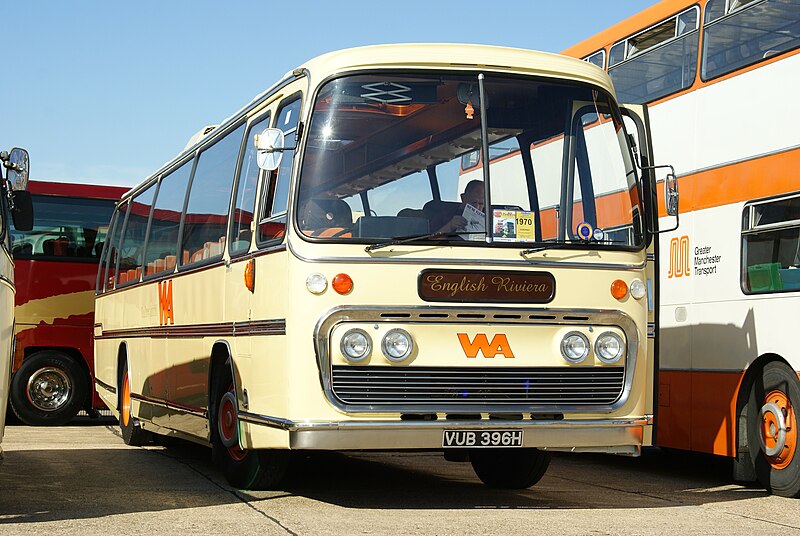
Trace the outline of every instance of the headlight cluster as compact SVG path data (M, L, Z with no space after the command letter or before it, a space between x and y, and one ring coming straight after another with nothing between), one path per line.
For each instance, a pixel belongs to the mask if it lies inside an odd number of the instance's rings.
M605 364L612 364L617 362L625 355L626 347L622 338L618 334L608 331L600 334L596 339L594 345L594 352L596 357ZM560 346L562 357L570 363L582 363L588 356L592 347L587 336L579 331L570 331L562 338Z
M389 330L382 338L381 347L384 357L393 362L401 362L405 360L412 354L414 347L413 339L409 333L402 329L397 328ZM370 355L372 347L372 340L368 333L361 329L355 328L346 332L341 340L340 348L343 355L348 361L354 363L362 361Z

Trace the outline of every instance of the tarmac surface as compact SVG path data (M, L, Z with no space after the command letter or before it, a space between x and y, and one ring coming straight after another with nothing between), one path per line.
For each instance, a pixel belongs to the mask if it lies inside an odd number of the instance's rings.
M302 458L284 491L239 491L228 486L219 470L211 462L209 449L174 440L169 446L129 447L123 444L113 420L83 420L64 427L42 428L8 425L3 442L5 461L0 467L0 534L70 534L93 535L130 534L257 534L261 535L532 534L711 534L800 533L800 500L769 496L764 490L732 483L728 459L647 449L641 458L556 453L547 474L535 487L520 491L491 490L482 485L468 464L447 462L437 453L313 453Z

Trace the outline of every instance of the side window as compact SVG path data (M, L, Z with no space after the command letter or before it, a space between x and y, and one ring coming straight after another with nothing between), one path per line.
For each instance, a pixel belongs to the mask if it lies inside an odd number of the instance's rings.
M762 2L742 0L730 0L727 16L720 16L726 2L719 0L715 0L706 7L706 25L704 29L701 73L703 80L709 80L790 50L800 47L800 0L769 0Z
M695 6L683 12L613 45L610 50L609 63L609 73L614 83L620 102L635 104L647 103L691 86L695 78L697 67L697 54L699 43L699 7Z
M242 124L211 146L200 153L195 171L191 183L183 229L181 265L194 263L221 257L225 246L228 212L235 171L245 126Z
M606 54L605 50L600 50L582 59L602 69L606 68L605 67L605 60Z
M106 270L103 274L103 290L113 290L115 278L114 276L117 272L117 262L119 259L119 239L122 234L122 229L125 225L125 218L128 214L128 208L131 202L125 201L120 204L114 217L114 226L109 238L106 256Z
M189 160L167 175L161 177L148 238L148 246L146 254L146 275L150 275L174 270L177 259L177 244L181 218L188 184L194 160Z
M270 115L267 115L250 127L245 144L245 149L236 189L229 246L230 255L234 256L248 251L252 237L252 225L255 208L256 193L260 177L265 173L258 167L256 159L255 136L269 126Z
M33 195L32 200L36 217L33 228L29 231L20 231L12 229L12 252L15 258L25 259L36 258L49 258L53 260L75 260L98 263L106 236L108 226L114 207L114 201L109 200L47 195Z
M152 205L156 184L154 183L132 199L119 251L117 283L121 284L139 281L141 277L144 257L144 250L145 236Z
M774 200L753 203L745 207L743 215L742 248L742 287L745 294L800 290L800 193L795 195Z
M269 187L263 189L261 209L258 230L258 243L271 242L281 239L285 232L287 204L293 159L295 151L284 151L280 166L270 177ZM301 104L300 98L295 98L290 102L283 104L278 112L275 126L285 132L285 147L295 147Z

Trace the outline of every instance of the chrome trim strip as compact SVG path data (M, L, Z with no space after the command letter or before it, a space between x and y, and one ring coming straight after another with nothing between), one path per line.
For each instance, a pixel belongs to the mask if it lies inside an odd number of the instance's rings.
M16 291L15 285L13 280L5 276L1 275L0 276L0 283L1 283L7 286L14 292Z
M660 367L659 371L668 372L677 372L700 373L720 373L743 374L750 366L738 369L713 369L699 368L695 369L683 368L674 368Z
M101 387L107 391L112 392L110 393L116 394L117 390L116 388L96 378L95 377L95 382L96 386Z
M220 336L227 336L286 335L286 323L285 319L266 320L220 323L168 326L159 326L129 329L104 330L101 335L95 337L95 339L130 338L146 337L161 338L198 338Z
M589 262L585 263L568 261L551 261L538 258L530 258L517 260L483 259L471 259L467 258L453 259L415 257L411 258L402 258L392 257L392 250L386 250L363 257L328 257L324 256L306 257L299 254L292 244L292 237L290 236L288 242L288 249L298 260L310 263L331 263L354 264L364 263L377 264L415 264L427 267L446 266L477 266L502 267L511 266L515 267L530 266L545 268L571 268L596 270L639 271L645 269L646 261L637 264L621 263L603 263Z
M328 401L338 410L348 413L385 413L390 412L413 413L501 413L505 412L562 413L600 413L613 412L627 402L632 386L639 343L639 333L634 321L625 312L610 310L524 308L413 306L392 308L339 306L332 309L320 317L314 330L314 341L321 384ZM523 405L508 405L496 406L488 404L447 407L440 405L384 405L378 406L346 404L334 395L332 383L330 336L335 326L345 321L354 322L419 324L423 323L466 324L578 325L617 326L626 334L628 352L625 364L625 380L619 399L611 405L586 406L550 405L543 406Z
M199 408L195 408L164 400L147 396L145 395L131 393L131 398L143 403L165 408L170 410L174 410L193 415L199 417L204 418L208 417L207 411Z

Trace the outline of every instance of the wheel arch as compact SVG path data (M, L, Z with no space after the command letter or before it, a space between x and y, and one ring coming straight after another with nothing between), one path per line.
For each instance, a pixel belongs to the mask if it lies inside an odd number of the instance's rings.
M128 361L128 354L127 343L123 341L118 347L117 362L116 377L117 381L116 385L117 391L117 410L121 411L121 395L122 373L126 366L129 366Z
M221 372L227 367L232 378L235 386L237 377L231 349L227 340L217 340L212 347L207 382L208 404L208 415L210 435L209 439L212 440L216 432L215 422L217 409L215 399L215 382ZM234 396L236 396L236 389L234 389Z

